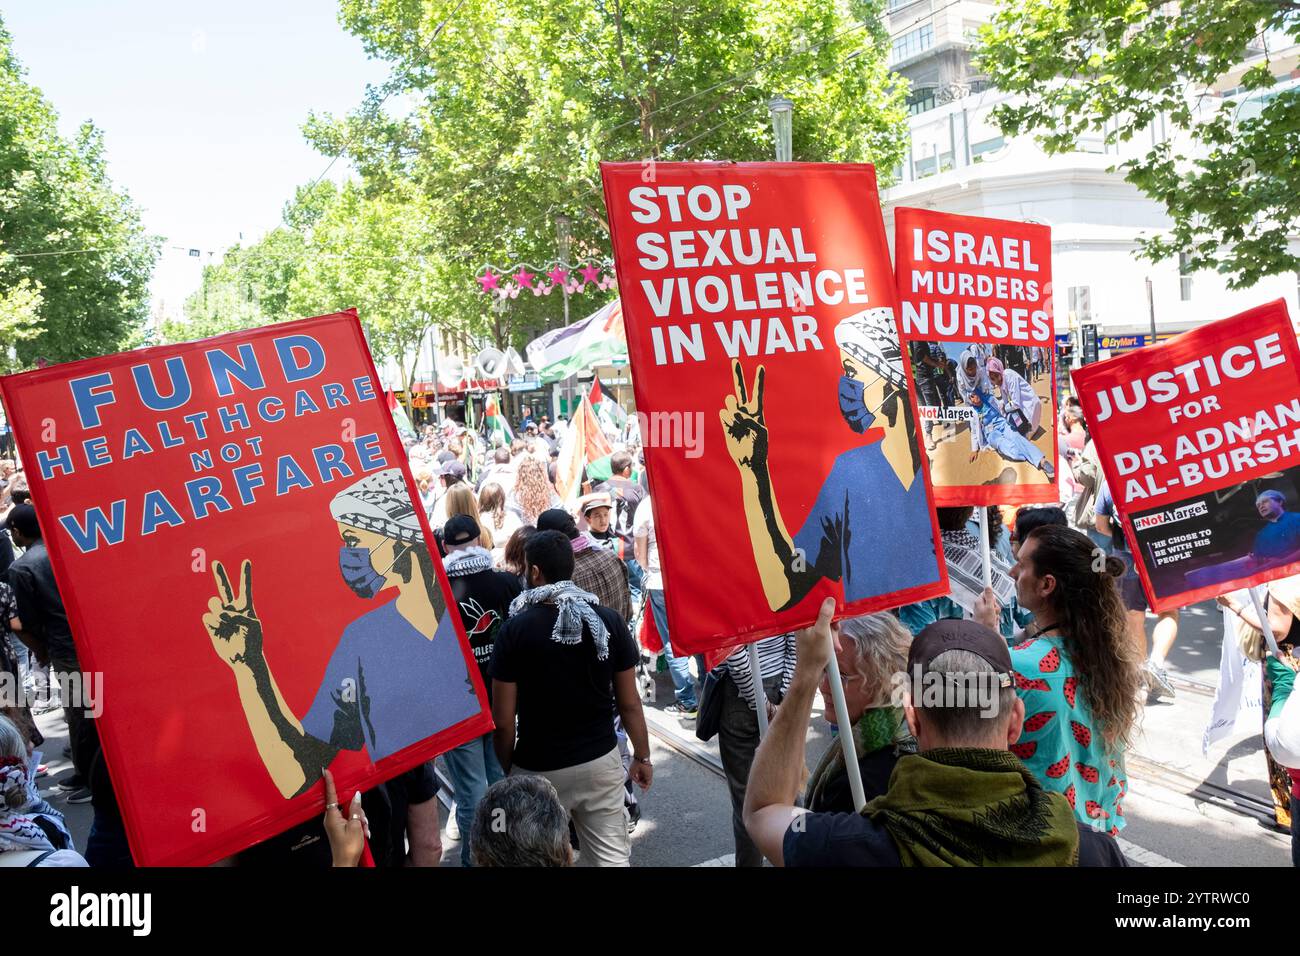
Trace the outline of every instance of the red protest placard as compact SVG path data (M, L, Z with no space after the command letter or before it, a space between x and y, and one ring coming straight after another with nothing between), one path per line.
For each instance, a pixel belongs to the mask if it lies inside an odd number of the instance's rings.
M937 505L1019 504L1057 500L1054 331L1051 297L1051 238L1048 226L995 219L955 215L922 209L895 209L895 257L902 330L917 387L919 415Z
M83 671L99 676L103 713L96 722L135 859L142 865L203 864L227 856L321 812L320 768L331 767L341 793L367 788L492 728L482 684L465 636L423 511L355 314L340 314L41 369L0 380Z
M824 597L834 595L846 615L901 605L947 592L946 572L934 549L937 538L926 471L916 441L915 404L896 329L896 299L873 169L865 165L689 163L601 165L651 489L671 641L676 653L694 653L811 624Z
M1072 376L1140 577L1152 609L1162 611L1300 571L1300 353L1284 302L1277 300L1233 317L1209 324L1160 344L1073 371Z

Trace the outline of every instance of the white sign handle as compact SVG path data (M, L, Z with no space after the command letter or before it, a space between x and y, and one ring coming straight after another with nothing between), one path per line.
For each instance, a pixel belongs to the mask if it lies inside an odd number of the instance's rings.
M1280 658L1281 653L1273 635L1270 623L1266 614L1262 603L1255 589L1251 587L1247 588L1257 617L1260 623L1260 629L1273 655Z
M765 737L768 729L767 700L762 678L757 647L757 641L749 644L747 648L749 667L751 674L753 702L758 723L759 739Z
M983 582L986 589L991 587L991 557L989 540L987 507L978 507L983 577Z
M838 736L844 758L847 775L856 812L860 813L866 804L866 800L856 751L853 728L849 720L843 684L837 658L834 652L834 638L833 633L829 639L831 643L831 652L828 665L829 679L838 730Z

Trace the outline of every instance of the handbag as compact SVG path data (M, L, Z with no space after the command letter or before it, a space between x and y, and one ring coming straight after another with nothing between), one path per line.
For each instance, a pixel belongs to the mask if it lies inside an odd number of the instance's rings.
M722 681L729 679L729 673L721 666L709 671L705 676L702 686L696 722L696 737L702 741L709 741L720 732L723 698Z

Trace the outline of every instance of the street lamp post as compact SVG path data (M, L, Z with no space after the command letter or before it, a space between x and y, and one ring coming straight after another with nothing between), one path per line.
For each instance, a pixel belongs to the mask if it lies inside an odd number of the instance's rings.
M768 107L770 112L775 142L776 158L778 162L792 162L792 122L793 102L784 97L775 97L769 101Z
M1150 345L1156 344L1157 336L1156 320L1154 307L1153 286L1151 278L1148 276L1145 280L1145 284L1148 306L1151 335Z
M571 241L571 219L565 213L559 213L555 219L557 234L557 244L560 260L560 268L567 271L570 267L569 260ZM568 283L567 279L562 285L564 308L564 323L566 327L569 323L569 300Z
M430 324L428 333L431 364L434 413L435 424L440 428L443 422L441 406L438 394L439 383L437 365L437 340L439 336L437 326Z

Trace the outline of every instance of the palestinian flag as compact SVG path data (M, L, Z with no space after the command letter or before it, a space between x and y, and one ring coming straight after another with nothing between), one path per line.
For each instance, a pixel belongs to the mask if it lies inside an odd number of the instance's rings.
M393 419L400 437L404 440L413 440L417 439L417 434L404 409L392 390L385 390L385 402Z
M601 429L590 401L585 395L581 404L574 414L560 446L555 484L562 501L568 504L575 502L582 493L581 480L583 470L588 464L609 456L613 452Z
M619 435L623 432L628 418L626 410L619 404L610 390L601 383L598 376L594 377L592 389L589 396L589 400L594 408L598 419L606 432L615 435Z
M483 419L484 433L490 443L493 434L501 434L505 444L510 444L514 437L506 418L501 412L500 400L496 394L492 394L487 397L484 406L484 414Z
M550 384L595 366L629 359L620 302L617 298L588 317L564 328L551 330L529 343L526 349L529 362L536 371L542 384Z

